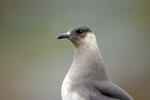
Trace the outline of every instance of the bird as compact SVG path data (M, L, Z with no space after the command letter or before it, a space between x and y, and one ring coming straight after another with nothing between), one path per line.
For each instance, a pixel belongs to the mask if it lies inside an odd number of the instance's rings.
M58 35L57 39L69 39L72 43L74 46L74 55L73 59L72 64L64 79L62 83L61 92L62 100L135 100L130 95L121 88L115 84L109 79L107 74L106 73L102 59L102 57L96 38L95 34L93 33L89 27L85 26L77 26L68 30L68 32L64 33Z

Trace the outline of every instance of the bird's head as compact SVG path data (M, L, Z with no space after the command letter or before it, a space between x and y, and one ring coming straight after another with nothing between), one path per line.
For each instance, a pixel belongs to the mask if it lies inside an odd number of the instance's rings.
M86 26L78 26L76 27L75 27L71 29L66 33L65 33L58 35L57 39L62 39L66 38L72 41L72 42L75 46L76 47L85 46L98 44L96 42L96 38L94 34L91 30L89 30L91 29Z

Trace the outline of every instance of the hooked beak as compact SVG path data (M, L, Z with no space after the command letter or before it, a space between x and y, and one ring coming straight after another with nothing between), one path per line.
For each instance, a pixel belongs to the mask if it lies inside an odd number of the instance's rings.
M70 35L66 33L65 33L58 35L57 39L69 38Z

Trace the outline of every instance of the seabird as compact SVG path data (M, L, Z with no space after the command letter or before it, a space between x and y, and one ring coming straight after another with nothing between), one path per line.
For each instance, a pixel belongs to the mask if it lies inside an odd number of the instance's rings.
M75 51L73 61L71 66L66 76L63 81L61 90L62 100L133 100L133 98L122 89L118 86L113 83L112 82L108 77L105 71L99 47L98 46L95 35L94 34L91 30L91 29L86 26L77 26L79 27L75 27L69 30L67 33L61 34L56 38L58 39L62 39L66 38L70 40L73 44L75 48Z

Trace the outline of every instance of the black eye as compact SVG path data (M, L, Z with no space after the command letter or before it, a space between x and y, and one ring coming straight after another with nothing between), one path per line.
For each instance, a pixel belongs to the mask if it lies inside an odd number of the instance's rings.
M80 29L76 31L77 34L81 34L85 31L82 29Z

